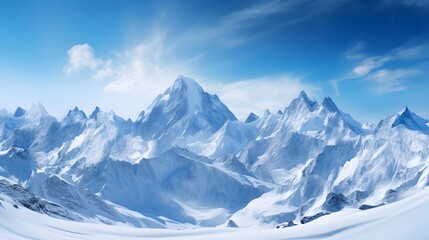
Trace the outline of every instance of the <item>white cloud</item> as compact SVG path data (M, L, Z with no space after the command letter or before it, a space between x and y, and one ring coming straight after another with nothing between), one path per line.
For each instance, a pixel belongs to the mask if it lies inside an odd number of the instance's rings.
M95 57L91 48L85 47L91 53L89 59L96 59L97 64L86 67L88 75L95 79L102 79L105 83L103 89L103 97L118 113L133 112L139 112L151 103L156 96L170 87L178 75L182 74L193 78L203 86L206 91L219 95L220 99L225 103L238 118L243 119L251 112L261 115L267 108L274 112L282 110L298 95L301 90L305 90L311 95L319 91L316 87L302 83L302 77L290 75L271 76L254 79L248 79L227 83L220 83L204 76L193 70L201 55L186 59L175 57L175 49L168 48L165 42L165 35L158 32L149 39L135 46L115 54L111 59L102 59ZM136 113L130 114L136 117ZM127 106L125 110L123 106Z
M393 92L401 91L407 89L407 85L403 81L419 74L420 74L420 71L413 69L396 69L392 70L382 69L373 73L366 78L375 82L375 84L372 90L379 94L383 94Z
M178 75L182 74L187 75L192 74L192 69L199 56L188 59L180 59L176 58L167 51L162 37L157 36L150 41L140 44L121 53L115 60L115 64L108 68L109 73L108 84L104 87L104 91L108 93L118 93L135 92L144 93L145 97L151 100L171 85Z
M337 96L338 96L342 95L340 94L339 83L341 80L342 79L332 79L334 80L330 80L330 83L335 92Z
M374 57L368 58L364 60L358 65L353 68L352 72L358 77L366 75L373 70L379 67L383 66L383 64L384 64L392 59L390 56L385 56L381 57Z
M284 109L289 104L291 100L298 96L301 90L305 90L310 96L315 95L320 91L316 86L304 84L301 78L290 75L283 75L279 76L275 76L244 80L230 83L225 83L209 84L206 86L207 90L217 94L220 98L238 118L244 120L250 112L262 115L265 110L268 109L273 112Z
M285 11L292 11L297 5L303 5L297 0L292 1L269 1L257 4L222 17L218 23L205 29L191 29L193 34L183 34L167 38L165 32L154 29L153 34L136 46L117 52L109 58L102 59L94 55L92 48L88 44L89 50L88 58L95 60L96 64L88 65L82 64L86 67L70 68L68 63L65 69L79 69L64 72L71 73L87 70L87 75L96 80L103 80L102 95L108 97L115 106L127 106L126 109L137 108L141 111L159 94L169 87L179 74L192 77L203 85L208 92L219 94L222 101L240 118L245 118L250 111L261 114L268 108L273 111L283 110L293 98L297 96L301 90L306 90L310 95L318 90L314 87L303 83L299 77L288 75L242 80L237 82L220 84L194 69L201 56L188 56L184 58L176 55L184 49L192 48L196 45L215 43L230 45L253 38L247 33L250 28L264 28L262 22L266 23L268 18ZM130 105L130 99L136 102L137 107ZM294 16L289 20L296 21L299 16ZM313 9L317 9L312 5Z
M102 60L95 57L92 47L89 44L85 43L83 44L79 44L75 45L67 51L68 59L67 63L63 69L65 73L69 74L78 73L83 70L87 70L88 69L93 70L100 66L103 62Z
M99 68L95 73L93 77L94 79L99 80L106 79L113 76L114 72L113 71L112 60L108 60L103 63L102 67Z
M429 7L429 1L427 0L402 0L402 3L409 6L424 7Z
M108 83L104 88L104 92L126 92L151 89L155 90L159 90L165 87L180 74L169 67L165 60L162 59L163 53L161 45L163 45L163 40L153 41L146 43L142 43L121 53L112 71L113 73Z
M402 68L389 68L389 63L408 63L414 60L429 59L429 43L420 43L410 42L402 46L393 49L382 55L367 57L362 60L355 66L345 76L332 80L331 79L331 84L337 95L340 95L339 83L344 81L362 79L370 81L374 84L372 89L375 93L382 94L400 91L407 89L406 83L402 80L413 77L423 72L419 70L411 68L406 69ZM355 49L363 49L357 45L350 50L346 51L345 55L349 60L361 59L361 57L354 57L357 56L364 56L367 54L361 53Z
M396 58L394 59L409 60L427 58L429 57L429 43L422 43L424 44L408 45L410 44L394 49L391 54Z
M257 31L252 31L252 35L248 35L249 29L261 27L265 24L267 20L276 15L289 10L299 3L295 1L267 1L253 5L249 7L239 10L228 15L223 16L220 20L217 25L212 28L201 32L206 32L200 36L203 36L212 39L218 39L220 43L230 47L232 47L264 34L276 27L271 24L270 28L264 28Z
M257 4L225 16L222 18L221 25L223 29L234 30L240 30L244 28L248 28L260 24L265 19L271 16L285 11L296 3L293 1L286 2L282 1L268 1L260 4Z
M128 106L127 110L133 108L138 113L151 103L156 96L166 90L180 74L195 78L208 92L218 94L220 98L238 118L243 119L251 112L262 114L267 108L274 112L284 109L292 99L296 97L302 89L311 95L319 90L313 86L302 83L302 78L291 75L283 75L244 80L228 83L220 83L203 77L192 70L200 56L196 56L185 60L173 57L173 53L166 48L163 34L155 34L150 40L116 54L113 59L102 60L97 58L91 52L90 59L97 59L97 64L87 68L92 71L87 72L94 79L102 79L106 82L103 89L104 95L109 97L106 101L110 102L122 113L121 106ZM131 99L136 102L134 107L130 105ZM126 98L120 96L127 96Z
M175 57L174 52L171 48L171 43L166 44L165 39L165 34L161 31L155 30L151 37L133 47L115 53L108 59L102 59L95 56L92 48L88 44L76 45L71 48L68 52L69 59L63 71L68 74L78 73L85 70L85 74L90 78L97 80L104 80L99 84L105 84L102 87L102 92L105 97L111 99L115 99L115 106L129 106L126 108L131 108L129 101L130 99L137 100L133 111L140 111L150 104L157 95L160 94L172 84L178 75L193 75L192 69L194 65L201 56L196 56L185 59Z
M383 55L377 56L369 57L361 61L358 65L353 68L352 72L358 77L364 76L368 74L372 71L378 68L382 67L387 63L395 61L406 61L429 57L429 44L425 43L423 44L412 45L408 44L391 50L389 52Z
M349 0L333 0L329 1L323 0L268 0L261 1L223 16L212 26L204 26L204 28L191 28L186 35L188 41L217 43L224 46L231 47L235 47L249 41L281 29L287 26L294 25L318 15L333 11L344 4ZM282 14L281 20L277 17ZM306 14L301 14L304 9Z
M344 53L344 54L347 59L354 60L361 59L365 57L366 55L362 52L365 48L365 43L361 41L359 42L358 42L351 48Z

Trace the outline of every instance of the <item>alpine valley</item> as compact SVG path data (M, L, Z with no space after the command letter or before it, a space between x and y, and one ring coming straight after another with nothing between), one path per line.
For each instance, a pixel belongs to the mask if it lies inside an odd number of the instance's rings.
M283 110L273 113L267 110L261 117L251 113L245 122L239 121L217 96L205 92L199 84L190 78L179 76L173 85L155 99L148 109L142 112L136 121L127 120L97 107L88 115L76 107L60 121L50 115L40 103L27 110L18 107L14 113L0 110L0 214L2 219L13 219L14 226L28 226L40 219L44 224L45 238L55 239L86 238L88 231L101 233L103 228L120 227L121 239L126 232L135 237L172 237L168 229L189 231L201 229L272 229L276 231L299 229L306 225L337 221L343 222L326 235L321 234L317 237L330 237L346 228L345 224L358 225L353 216L365 214L374 221L379 220L384 212L391 212L408 202L428 198L429 170L429 123L406 107L376 124L362 124L338 108L331 98L327 97L321 103L314 101L303 91ZM2 220L0 224L0 232L9 239L31 238ZM138 228L154 231L146 228L167 229L142 236L133 231ZM60 227L61 223L72 226L63 230L64 235L48 235ZM215 236L208 233L203 231L206 237Z

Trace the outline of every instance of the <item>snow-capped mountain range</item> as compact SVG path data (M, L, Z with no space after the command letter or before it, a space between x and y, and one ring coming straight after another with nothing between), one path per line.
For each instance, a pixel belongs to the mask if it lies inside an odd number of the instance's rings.
M217 96L205 92L200 85L190 78L179 76L173 85L157 98L135 121L125 120L111 112L105 112L97 107L89 116L78 108L69 111L66 117L60 121L49 115L40 103L27 110L18 107L14 113L0 110L0 203L7 198L26 208L54 217L75 221L111 224L126 224L138 227L168 228L206 226L218 226L243 227L264 226L270 227L303 224L324 215L350 208L365 210L400 200L426 187L429 183L429 122L406 108L374 125L360 123L338 108L331 98L327 97L320 103L314 101L303 91L283 110L276 113L266 111L262 117L251 113L244 123L239 121Z

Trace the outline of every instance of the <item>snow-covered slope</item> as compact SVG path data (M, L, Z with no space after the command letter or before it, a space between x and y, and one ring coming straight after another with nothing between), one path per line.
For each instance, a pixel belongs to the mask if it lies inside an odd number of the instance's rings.
M103 198L130 209L154 218L166 225L170 220L182 223L190 223L195 225L214 226L224 222L230 214L243 207L251 200L261 195L260 190L253 186L251 182L245 178L237 178L229 172L210 164L210 160L193 154L183 149L171 149L158 157L150 159L143 159L137 164L109 159L103 161L96 165L75 171L77 179L76 184L84 188L97 193ZM211 216L201 213L201 217L192 214L199 210L209 212ZM164 218L170 219L167 222Z
M19 107L13 114L4 110L0 112L0 174L4 179L3 190L9 193L20 187L16 193L5 195L6 204L33 197L40 206L51 206L74 221L161 228L190 228L196 226L264 227L288 226L299 229L316 218L331 219L348 211L353 212L393 203L424 190L429 182L429 122L407 108L381 121L377 125L360 123L338 108L331 98L325 97L321 104L313 100L303 91L282 111L273 114L268 110L260 117L252 113L244 123L238 120L217 96L206 92L192 79L180 75L173 85L157 98L139 117L136 122L123 119L112 112L105 112L97 107L89 116L76 107L60 121L49 115L41 104L34 105L27 111ZM0 210L0 214L16 214L6 210ZM53 216L48 210L37 212ZM27 210L19 212L28 215Z
M307 224L284 228L239 228L224 227L189 229L149 229L133 228L120 224L113 226L108 226L99 224L68 221L49 217L27 209L6 194L0 193L0 238L13 240L18 239L89 239L93 240L100 239L183 239L191 240L196 239L274 239L331 239L354 240L366 239L370 240L381 239L389 239L393 240L412 239L423 240L428 238L429 230L426 225L426 220L429 209L429 193L427 188L410 197L388 205L363 211L350 209L328 215Z

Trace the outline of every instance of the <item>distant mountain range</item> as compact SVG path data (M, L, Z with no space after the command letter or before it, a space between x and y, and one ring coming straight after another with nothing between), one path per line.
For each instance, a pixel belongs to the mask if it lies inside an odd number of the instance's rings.
M148 109L142 112L136 121L125 120L111 112L103 112L98 106L89 116L78 108L69 111L65 118L60 121L50 115L40 103L27 110L19 107L14 113L0 110L0 204L2 196L12 199L16 204L53 217L77 221L111 224L123 223L139 227L174 228L181 226L218 226L241 227L264 226L270 227L303 224L330 213L352 208L364 210L397 201L429 185L429 122L406 108L381 121L376 125L362 124L338 108L331 98L326 97L321 104L313 100L303 91L282 111L275 113L267 111L261 117L251 113L244 123L239 121L218 96L205 92L199 84L190 78L179 76L173 85L155 99Z

